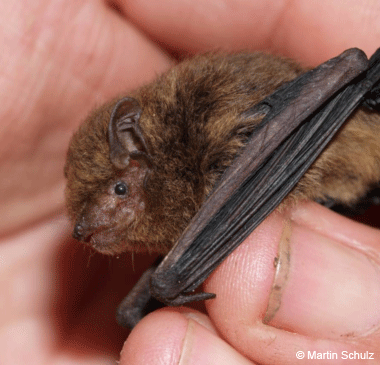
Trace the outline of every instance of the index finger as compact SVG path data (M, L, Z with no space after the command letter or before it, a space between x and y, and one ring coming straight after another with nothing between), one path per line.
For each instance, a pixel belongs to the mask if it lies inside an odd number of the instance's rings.
M266 50L292 57L311 65L317 64L351 47L360 47L368 54L372 54L380 43L380 36L374 32L379 22L380 14L380 4L375 0L363 2L355 0L340 0L332 2L327 0L312 0L284 1L218 0L206 2L201 0L187 1L165 0L158 2L152 2L148 0L136 0L132 1L118 0L120 7L137 26L152 37L174 49L184 49L192 53L218 48L233 50L245 49Z

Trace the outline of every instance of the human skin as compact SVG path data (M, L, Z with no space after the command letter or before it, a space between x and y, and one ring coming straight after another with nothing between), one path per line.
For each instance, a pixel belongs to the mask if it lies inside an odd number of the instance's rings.
M380 9L377 1L241 1L114 1L114 8L102 1L17 0L0 4L0 34L2 46L0 84L1 105L0 154L0 227L1 231L0 260L0 364L96 364L115 363L127 334L115 325L113 315L117 302L154 258L148 255L127 257L112 259L90 254L70 238L71 228L63 215L63 166L69 138L89 110L115 95L142 85L171 66L175 61L170 54L181 55L215 49L237 50L241 49L266 50L297 59L306 65L316 65L350 47L357 46L370 56L380 44L378 28ZM182 362L202 364L218 356L232 363L266 363L293 364L296 351L306 348L322 352L344 349L375 353L375 363L380 363L379 334L379 281L378 273L380 232L344 219L313 203L305 203L282 213L275 213L211 275L204 289L218 294L216 299L207 303L207 317L196 312L181 314L184 310L166 309L148 316L133 332L124 345L120 364L168 364ZM269 325L262 325L274 276L273 260L282 237L289 237L292 246L288 285L284 289L280 310ZM325 301L334 294L334 306ZM340 272L351 274L347 283ZM337 261L342 269L336 273ZM321 259L307 261L311 256Z

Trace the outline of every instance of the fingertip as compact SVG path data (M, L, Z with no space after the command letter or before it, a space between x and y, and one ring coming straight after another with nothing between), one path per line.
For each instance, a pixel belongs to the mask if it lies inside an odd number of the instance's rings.
M165 308L149 315L142 320L132 332L125 344L121 354L120 365L126 364L131 365L143 364L146 365L163 364L200 365L224 365L235 364L248 365L252 363L241 355L237 351L218 336L207 316L187 308Z
M380 290L379 281L379 266L364 248L369 246L373 254L374 233L372 228L355 226L362 234L352 232L351 239L347 232L354 223L314 204L302 204L291 209L273 213L230 255L210 277L204 291L216 293L216 299L206 302L209 315L219 332L236 348L251 359L266 363L288 359L292 364L296 355L295 347L300 350L335 351L359 350L360 346L353 348L352 339L366 337L373 342L380 324L380 315L376 305L379 301ZM368 229L371 237L369 241L365 236ZM332 229L333 224L334 234L327 233Z
M120 364L136 365L139 364L143 365L166 364L177 364L180 357L183 338L185 337L187 322L186 318L178 312L164 310L160 310L152 313L145 317L141 321L133 330L125 343L121 353Z

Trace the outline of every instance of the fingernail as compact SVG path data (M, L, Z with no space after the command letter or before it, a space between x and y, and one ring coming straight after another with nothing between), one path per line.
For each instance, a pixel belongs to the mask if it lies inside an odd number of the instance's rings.
M217 336L214 331L209 330L198 322L198 318L194 319L186 315L188 322L186 333L183 341L179 365L200 365L204 364L211 365L228 365L232 364L243 365L252 365L252 362L244 357L227 343Z
M190 311L185 307L184 306L184 311L181 311L181 314L190 320L190 319L193 320L207 329L211 332L215 334L217 333L209 318L205 314L198 312L194 311Z
M380 312L377 307L380 300L380 272L378 264L363 253L338 241L326 236L307 227L290 220L285 223L280 244L275 277L264 322L272 326L302 334L327 338L355 337L362 336L377 330L380 326Z

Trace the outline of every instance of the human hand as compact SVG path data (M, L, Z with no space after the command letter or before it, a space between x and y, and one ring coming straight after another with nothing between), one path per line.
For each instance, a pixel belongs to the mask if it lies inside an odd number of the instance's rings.
M206 282L203 289L207 292L218 293L216 298L206 302L207 316L189 309L166 308L148 315L135 328L126 342L122 351L121 364L219 364L261 364L356 363L380 363L380 312L378 302L380 298L380 262L379 231L349 220L315 203L308 202L300 205L289 211L273 213L214 271ZM324 360L316 361L320 355Z
M44 0L30 1L17 0L12 2L2 1L0 15L0 34L2 47L0 84L1 114L0 212L1 218L0 273L0 364L60 364L69 362L79 364L115 363L127 333L116 326L114 315L116 306L136 278L130 256L121 262L98 256L90 259L82 247L69 238L71 231L66 219L59 215L63 210L63 167L70 137L91 108L118 94L148 81L170 66L172 60L153 42L105 2ZM123 292L118 295L114 285L118 280ZM140 272L136 261L136 274Z
M206 302L208 317L186 310L168 308L150 315L139 324L128 339L122 353L121 363L135 364L178 363L211 364L252 363L249 362L290 364L310 362L307 351L322 353L329 363L339 363L343 360L359 362L348 358L355 351L363 356L374 357L373 363L379 362L379 310L376 304L380 293L378 266L371 266L370 261L379 262L379 233L351 222L315 205L306 205L284 215L273 215L213 273L203 289L207 292L217 293L217 299ZM265 15L248 10L260 6L253 2L238 6L235 13L225 9L205 9L204 2L201 15L192 12L185 18L164 16L156 9L141 19L139 24L148 31L170 29L170 24L187 30L165 33L165 40L178 45L183 41L180 35L190 33L190 50L194 39L202 38L204 50L211 47L216 38L224 46L237 49L251 46L253 42L261 48L267 48L300 59L309 64L316 64L350 47L358 46L371 55L378 45L378 41L359 26L363 21L360 7L353 8L354 2L343 7L334 2L335 12L331 3L314 3L305 1L293 3L294 9L271 11L266 3ZM280 299L269 298L275 275L273 260L277 255L277 245L285 240L281 236L286 225L290 225L291 261L289 272L284 267L277 276L286 273L290 276L281 284L283 293L280 310L273 309ZM307 358L297 360L296 353L303 350ZM190 5L198 10L201 6L200 2ZM148 27L155 18L155 27ZM364 295L359 292L369 286ZM186 21L192 18L192 26ZM344 19L343 25L336 19ZM268 320L269 312L274 316ZM275 283L282 279L276 277ZM268 301L272 306L267 309ZM279 3L272 2L274 7Z
M278 2L226 4L195 1L188 3L160 1L158 9L153 2L116 2L121 16L104 3L47 0L41 1L4 3L0 18L3 49L1 88L3 104L1 108L3 128L0 134L2 144L1 197L3 242L1 246L3 314L0 339L0 363L35 362L61 363L68 358L74 363L102 363L112 360L124 335L113 326L113 313L106 308L114 308L119 297L129 290L122 285L122 293L116 293L116 286L108 278L96 273L100 258L92 258L87 269L85 253L66 237L70 231L63 219L50 217L62 209L63 164L70 135L91 108L114 95L142 84L170 66L173 60L154 43L152 38L179 54L215 48L240 49L266 49L299 59L307 64L316 64L352 46L359 46L370 55L380 43L368 30L375 29L377 9L358 4L354 12L349 6L341 7L336 3L293 2L293 8L285 11ZM122 268L126 263L113 263L109 266L116 269L103 271L123 282L135 280L139 272ZM169 343L163 350L167 355L171 350ZM125 349L122 361L130 360ZM250 344L245 336L239 340ZM248 357L254 357L236 346ZM149 347L141 349L149 354ZM339 19L345 22L336 26ZM131 340L138 338L137 331ZM214 304L210 303L210 315Z

